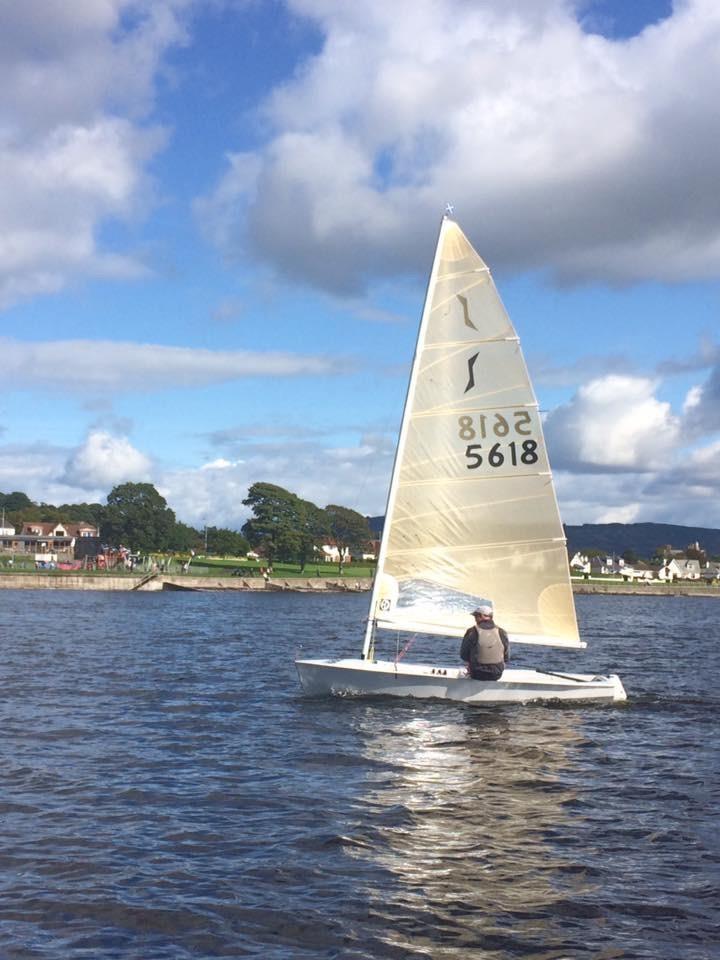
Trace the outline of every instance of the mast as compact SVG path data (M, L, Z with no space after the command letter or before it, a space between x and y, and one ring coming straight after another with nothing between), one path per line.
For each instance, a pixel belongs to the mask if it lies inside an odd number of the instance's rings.
M438 271L444 231L453 209L448 203L447 210L441 220L432 267L426 289L424 304L417 336L410 377L406 394L399 436L394 459L384 518L384 523L370 603L370 610L361 655L361 659L372 659L374 652L374 636L376 624L376 609L381 575L387 550L389 531L388 521L391 516L396 496L399 470L406 439L408 426L408 414L415 388L418 370L418 362L432 306L432 295Z

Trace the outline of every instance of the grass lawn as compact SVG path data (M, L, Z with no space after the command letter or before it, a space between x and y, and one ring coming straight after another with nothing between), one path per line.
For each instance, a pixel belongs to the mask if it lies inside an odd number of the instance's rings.
M308 563L302 573L299 564L275 562L273 566L272 578L315 578L334 579L340 576L357 579L372 578L375 572L375 565L368 563L357 563L343 564L343 573L339 574L338 563ZM220 576L236 575L247 577L262 577L261 570L267 565L263 562L234 558L195 557L190 564L189 574L197 576L207 575Z

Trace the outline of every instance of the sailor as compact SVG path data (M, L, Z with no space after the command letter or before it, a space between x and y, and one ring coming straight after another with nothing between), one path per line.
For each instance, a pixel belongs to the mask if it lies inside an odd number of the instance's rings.
M509 643L507 633L494 623L492 605L484 604L474 609L475 626L468 629L463 638L459 657L468 664L468 672L473 679L492 681L500 679L506 663L509 659Z

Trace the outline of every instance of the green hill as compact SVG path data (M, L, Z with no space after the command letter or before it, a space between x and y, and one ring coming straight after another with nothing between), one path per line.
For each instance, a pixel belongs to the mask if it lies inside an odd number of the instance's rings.
M641 557L648 559L655 554L659 546L669 544L676 549L684 549L697 541L710 557L720 555L720 530L716 529L657 523L634 523L628 524L611 523L599 524L568 525L565 527L569 551L572 556L576 551L601 550L610 554L622 554L625 550L632 549Z
M648 559L655 555L658 547L669 544L676 549L683 549L697 541L709 556L720 556L720 530L716 529L657 523L599 524L565 525L569 551L571 556L577 551L600 550L609 554L619 555L632 548L640 557ZM379 516L368 518L371 529L378 538L382 531L384 517Z

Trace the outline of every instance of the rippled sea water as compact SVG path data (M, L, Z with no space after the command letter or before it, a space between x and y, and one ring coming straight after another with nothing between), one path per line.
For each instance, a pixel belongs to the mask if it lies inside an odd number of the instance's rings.
M0 676L0 958L177 960L220 957L474 960L651 958L655 960L713 960L720 955L717 720L720 655L720 599L578 597L578 612L589 649L581 653L515 647L515 664L621 674L629 693L626 706L471 707L443 702L306 699L297 685L293 657L356 654L369 595L145 594L2 591Z

